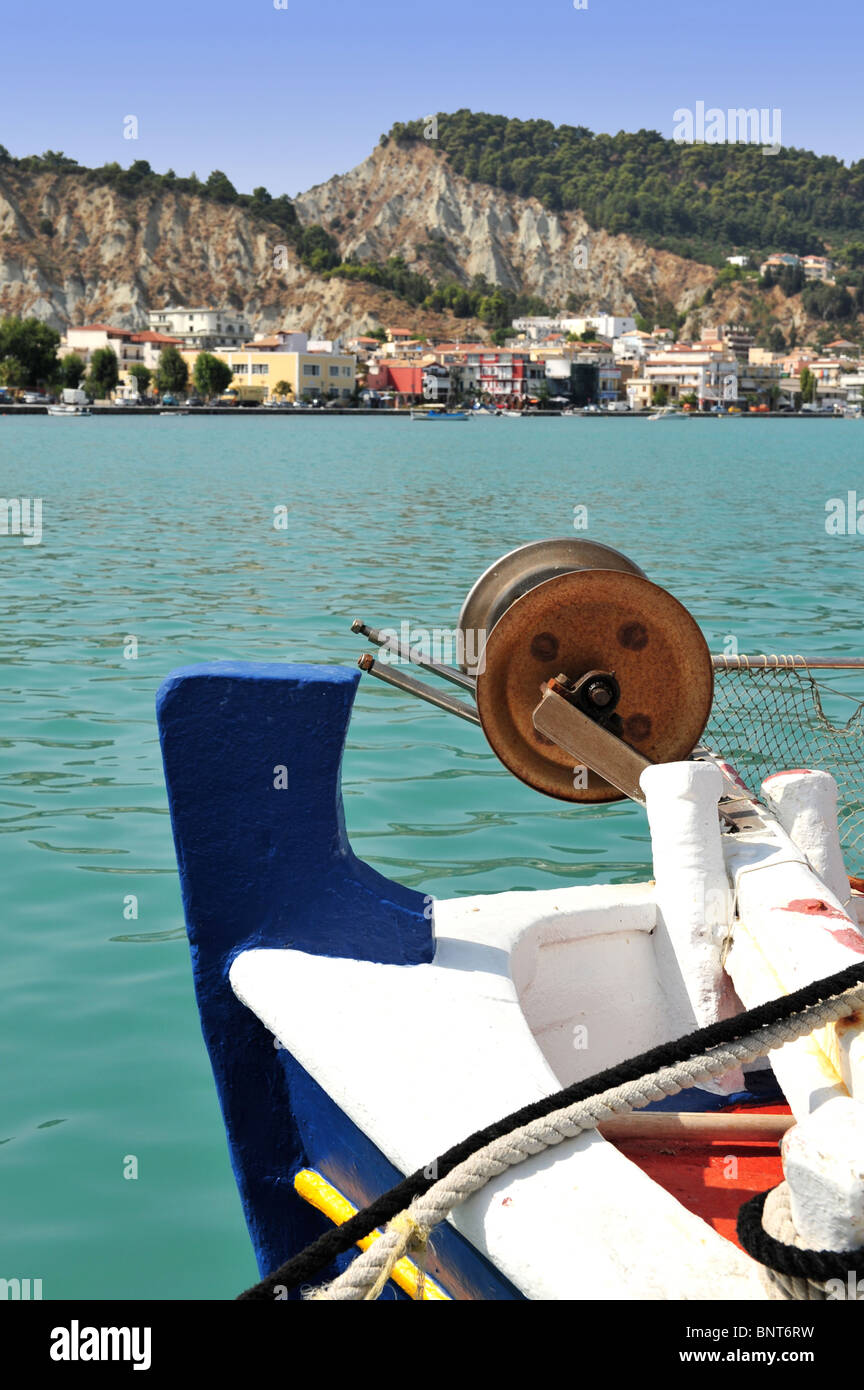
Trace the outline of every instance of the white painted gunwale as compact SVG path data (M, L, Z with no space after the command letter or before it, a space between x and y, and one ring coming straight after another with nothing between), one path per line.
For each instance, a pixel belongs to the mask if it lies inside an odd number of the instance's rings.
M682 1007L680 982L661 979L653 948L657 912L652 885L623 885L490 895L435 902L436 955L429 965L401 967L277 950L249 950L234 960L230 979L236 994L403 1173L411 1172L476 1129L573 1081L675 1035L668 1022ZM755 1264L594 1132L569 1140L498 1178L452 1213L451 1222L530 1299L764 1299ZM566 1055L561 1037L587 1025L589 1046ZM558 1017L556 983L578 999L568 1018Z

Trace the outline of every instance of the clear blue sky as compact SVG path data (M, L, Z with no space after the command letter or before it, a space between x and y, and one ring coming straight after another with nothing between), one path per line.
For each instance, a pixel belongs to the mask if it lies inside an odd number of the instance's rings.
M146 158L156 170L206 176L214 168L223 168L241 192L263 183L274 193L295 193L359 163L394 121L462 108L590 126L594 131L651 128L671 137L677 107L778 107L782 112L782 142L855 161L864 155L864 5L861 0L721 0L588 0L588 10L575 10L573 0L293 0L277 11L272 0L153 0L140 4L103 0L22 5L0 4L0 142L17 155L56 148L86 164ZM138 117L139 140L123 140L123 117Z

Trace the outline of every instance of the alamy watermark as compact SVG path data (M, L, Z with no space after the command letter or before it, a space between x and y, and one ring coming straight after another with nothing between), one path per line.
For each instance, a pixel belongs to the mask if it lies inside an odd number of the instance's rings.
M42 1288L43 1282L41 1278L36 1279L24 1278L0 1278L0 1301L14 1300L19 1301L42 1300L43 1296Z
M382 628L380 635L383 640L380 647L381 659L388 664L411 664L408 651L439 664L455 666L481 674L484 669L484 651L487 633L485 629L471 630L445 628L419 629L404 619L398 628Z
M719 108L706 108L704 101L697 101L695 111L688 108L679 108L673 113L674 128L672 138L676 143L697 144L761 144L763 155L776 155L781 150L781 110L777 108L737 108L724 111Z
M825 531L829 536L846 535L864 535L864 495L859 499L856 491L850 489L845 498L829 498L825 504Z
M0 535L21 537L23 546L32 546L40 544L42 539L42 516L43 498L4 498L0 497Z

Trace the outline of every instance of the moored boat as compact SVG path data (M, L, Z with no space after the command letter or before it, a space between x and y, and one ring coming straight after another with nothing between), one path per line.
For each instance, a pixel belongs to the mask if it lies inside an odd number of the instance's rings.
M410 415L412 420L433 420L460 421L469 419L472 412L447 410L443 407L431 407L423 409L412 409Z
M793 731L776 728L774 746L786 744L794 770L755 764L743 779L710 744L738 709L736 747L745 751L756 686L812 684L817 667L861 661L712 657L692 617L626 557L606 547L572 539L523 547L491 565L465 600L457 631L486 637L459 669L442 666L360 622L354 630L460 688L457 698L367 654L361 668L480 727L501 763L530 787L579 809L629 798L645 806L652 843L654 880L436 900L385 878L356 858L346 838L340 792L340 762L359 674L341 667L227 663L177 671L159 693L160 733L202 1024L213 1064L237 1180L262 1276L259 1298L299 1297L300 1280L281 1266L329 1231L328 1257L313 1279L339 1277L324 1297L364 1297L382 1270L392 1296L443 1299L762 1299L782 1286L760 1258L766 1243L736 1240L737 1209L760 1188L779 1184L803 1246L846 1253L861 1245L864 1193L859 1164L864 1082L864 881L848 878L837 821L835 771L847 789L842 841L853 852L861 826L861 745L848 741L845 767L802 770ZM410 1211L352 1265L332 1245L336 1227L411 1173ZM506 1116L533 1127L522 1148L498 1130L492 1159L482 1133ZM830 976L821 1011L796 993ZM415 1239L427 1247L424 1273L411 1257Z

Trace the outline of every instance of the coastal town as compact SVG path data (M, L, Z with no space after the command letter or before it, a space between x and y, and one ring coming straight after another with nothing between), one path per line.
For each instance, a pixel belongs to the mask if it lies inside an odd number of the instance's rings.
M100 322L68 327L61 337L43 325L37 327L56 338L56 371L43 371L39 381L13 357L0 365L0 406L48 407L58 401L67 408L102 407L334 408L403 411L419 405L516 411L691 412L861 414L864 364L858 344L843 337L774 351L758 344L752 328L729 323L701 324L697 340L679 340L672 328L639 326L633 314L617 313L516 317L502 343L429 341L409 326L382 326L360 337L320 339L293 325L268 333L255 332L245 313L227 305L165 307L148 311L146 325L133 329ZM760 277L796 274L803 280L832 284L833 264L827 257L775 253L759 266ZM749 262L747 256L728 256L731 273L741 274Z

